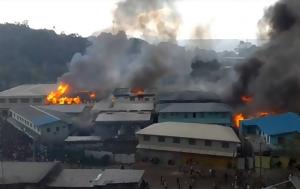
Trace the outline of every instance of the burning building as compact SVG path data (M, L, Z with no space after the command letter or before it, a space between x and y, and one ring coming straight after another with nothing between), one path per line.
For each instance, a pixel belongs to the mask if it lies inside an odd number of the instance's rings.
M138 87L136 88L118 88L113 91L113 96L116 101L131 102L153 102L155 101L156 91L155 89L146 89Z

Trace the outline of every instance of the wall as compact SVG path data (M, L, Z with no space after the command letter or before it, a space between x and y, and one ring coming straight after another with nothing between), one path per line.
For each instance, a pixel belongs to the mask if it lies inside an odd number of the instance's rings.
M41 138L43 142L50 143L62 143L68 137L69 133L69 131L68 124L62 121L58 121L45 125L41 126Z
M189 144L189 140L186 138L180 138L180 143L173 143L173 138L171 137L165 137L165 142L158 142L158 136L150 136L150 141L144 141L143 135L138 135L139 144L158 145L156 146L176 147L192 149L209 150L221 152L227 152L231 153L236 152L237 144L238 143L235 143L229 142L229 147L227 148L223 148L222 146L222 142L220 141L211 141L211 146L205 146L205 140L196 140L196 141L195 145L191 145Z
M8 108L13 105L41 105L45 103L45 96L21 96L15 97L11 96L13 97L0 97L0 108Z
M165 122L169 121L174 122L178 122L197 123L204 123L219 124L229 126L231 126L231 114L227 112L228 113L206 112L207 113L195 112L178 113L173 112L175 113L159 113L158 120L158 122Z

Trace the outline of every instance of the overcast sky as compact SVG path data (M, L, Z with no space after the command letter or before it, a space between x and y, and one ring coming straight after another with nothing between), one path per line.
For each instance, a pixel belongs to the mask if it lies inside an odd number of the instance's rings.
M42 28L53 29L57 32L73 33L77 33L83 36L87 36L105 29L112 25L112 13L116 6L117 0L0 0L0 23L10 22L10 23L28 20L29 26L33 28ZM210 37L217 39L252 39L256 38L258 20L262 17L264 9L275 2L277 0L183 0L179 0L176 4L177 10L181 14L182 22L177 39L186 39L190 37L190 32L192 28L198 25L202 25L210 28Z

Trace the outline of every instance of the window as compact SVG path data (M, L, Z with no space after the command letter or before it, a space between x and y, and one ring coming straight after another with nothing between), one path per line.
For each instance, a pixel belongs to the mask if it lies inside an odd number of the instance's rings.
M202 112L197 115L202 118L204 117L204 113Z
M193 114L193 118L197 118L195 117L197 116L195 112Z
M56 131L59 132L60 128L58 127L56 127Z
M144 141L150 141L150 136L148 135L144 135L143 138Z
M167 113L161 113L161 117L163 118L167 118Z
M228 114L226 112L222 112L221 115L222 118L226 118Z
M49 128L47 128L47 132L51 132L51 129Z
M42 101L42 99L40 98L34 98L33 101L33 103L41 103Z
M173 111L172 113L171 111L170 116L175 116L176 115Z
M196 140L194 139L189 139L188 141L189 145L195 145L196 144Z
M15 98L11 98L10 100L9 98L9 103L17 103L17 99Z
M135 101L135 97L130 97L130 101Z
M188 113L184 113L184 118L188 118Z
M0 99L0 103L5 103L6 99Z
M180 138L176 137L173 138L173 143L180 143Z
M145 98L145 101L149 101L149 98Z
M213 143L209 140L205 140L205 146L211 146L212 144Z
M22 103L29 103L29 99L27 98L21 98L20 101Z
M159 136L158 138L158 142L165 142L165 137Z
M227 142L222 142L222 147L225 148L229 148L229 143Z

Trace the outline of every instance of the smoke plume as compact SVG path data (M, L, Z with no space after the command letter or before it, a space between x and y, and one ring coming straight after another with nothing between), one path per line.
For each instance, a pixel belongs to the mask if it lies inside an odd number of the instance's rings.
M299 36L300 28L300 1L290 0L281 0L271 7L267 9L263 18L260 23L260 27L262 27L262 22L267 29L269 38L269 42L265 45L251 58L247 62L236 68L240 78L233 86L233 99L239 99L243 95L249 95L253 97L253 103L250 108L265 110L293 111L300 112L300 102L299 98L300 94L300 52L300 40Z
M114 19L115 29L129 33L133 35L147 40L164 41L176 41L177 32L179 28L181 21L180 17L174 6L174 0L135 0L125 0L127 1L122 1L117 4L117 8L114 13Z

